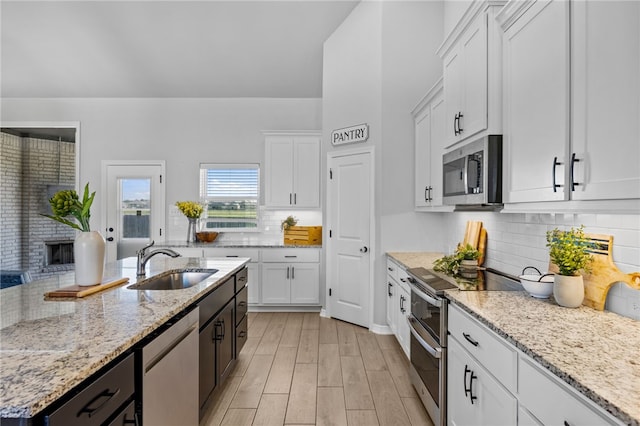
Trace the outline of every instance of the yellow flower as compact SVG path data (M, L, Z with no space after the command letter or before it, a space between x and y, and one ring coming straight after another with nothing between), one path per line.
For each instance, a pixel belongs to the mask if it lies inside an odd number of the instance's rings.
M183 214L188 218L199 218L203 212L204 208L202 204L196 202L190 201L180 201L175 204Z

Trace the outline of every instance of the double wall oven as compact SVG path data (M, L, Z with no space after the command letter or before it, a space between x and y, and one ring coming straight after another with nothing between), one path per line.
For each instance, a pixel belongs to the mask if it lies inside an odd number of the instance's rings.
M410 340L410 374L411 380L435 425L445 425L446 419L447 322L447 300L442 296L445 289L457 288L456 286L440 278L424 268L415 268L407 270L411 287L411 313L408 318L411 335Z

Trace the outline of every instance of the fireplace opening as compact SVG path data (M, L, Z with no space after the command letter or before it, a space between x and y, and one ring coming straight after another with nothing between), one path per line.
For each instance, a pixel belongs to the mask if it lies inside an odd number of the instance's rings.
M45 242L46 248L46 255L45 266L70 265L74 265L74 244L73 240L66 240L62 241L51 241Z

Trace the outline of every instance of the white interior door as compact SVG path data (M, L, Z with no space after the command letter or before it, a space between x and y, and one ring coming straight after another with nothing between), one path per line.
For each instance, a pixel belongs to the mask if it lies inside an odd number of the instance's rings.
M328 241L327 305L330 316L369 328L370 323L371 295L371 249L370 245L373 204L372 187L372 152L361 152L342 155L334 153L328 157L329 173L329 180L327 188L327 204L328 228L331 235Z
M134 256L136 251L153 240L157 243L164 240L165 215L165 192L163 178L165 165L163 161L155 162L103 162L103 181L106 186L103 192L107 194L105 206L104 223L105 238L107 242L106 249L107 262L111 262L125 257Z

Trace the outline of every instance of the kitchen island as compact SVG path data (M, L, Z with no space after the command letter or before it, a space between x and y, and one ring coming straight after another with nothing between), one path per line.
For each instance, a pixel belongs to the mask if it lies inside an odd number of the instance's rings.
M110 278L129 277L129 283L80 299L44 300L44 293L74 284L74 274L70 273L2 290L2 327L0 331L0 417L4 419L26 419L33 418L102 368L132 348L177 315L189 308L243 268L250 259L244 258L170 258L156 255L147 265L147 278L171 269L217 269L218 271L202 282L192 287L169 291L146 290L140 291L126 288L136 282L136 258L128 258L106 265L104 276Z
M640 387L640 322L608 311L601 312L585 306L574 309L561 307L552 298L544 300L533 298L523 291L465 291L455 289L444 292L447 299L522 353L533 360L549 373L624 424L640 425L640 406L638 399ZM405 268L422 267L430 269L437 257L434 253L406 252L394 252L387 255Z

